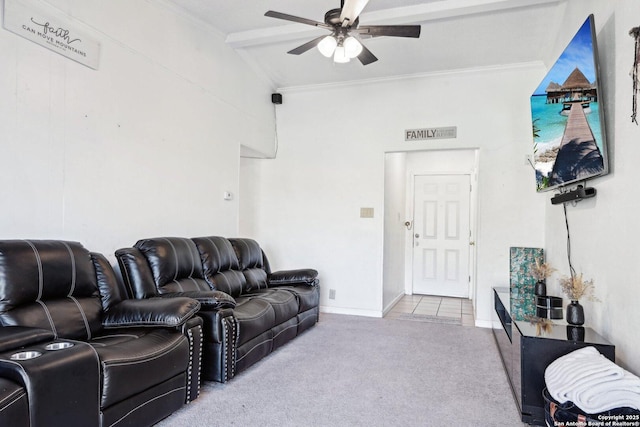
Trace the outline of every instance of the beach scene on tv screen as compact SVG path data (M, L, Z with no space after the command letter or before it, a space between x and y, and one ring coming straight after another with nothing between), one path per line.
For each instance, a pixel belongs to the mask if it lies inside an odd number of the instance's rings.
M602 174L605 170L604 143L601 127L599 98L590 17L582 26L531 97L531 105L534 146L534 162L537 190L541 191Z

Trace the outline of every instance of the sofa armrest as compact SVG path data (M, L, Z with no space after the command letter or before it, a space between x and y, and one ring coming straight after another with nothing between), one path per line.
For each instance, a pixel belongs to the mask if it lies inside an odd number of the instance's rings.
M200 303L194 299L182 297L177 298L152 298L141 300L126 300L121 302L106 312L103 321L103 327L108 328L139 327L175 327L180 326L192 317L200 308Z
M55 337L52 331L44 329L19 326L6 326L4 327L0 327L0 353L47 341L52 341Z
M211 311L226 308L230 308L232 309L236 307L236 303L235 299L226 293L221 291L185 291L183 292L177 292L162 294L159 296L162 298L166 298L185 297L197 300L201 305L200 311Z
M282 270L271 273L269 280L269 287L276 286L298 284L305 284L309 286L313 286L318 284L318 272L313 269L297 269L293 270Z
M101 364L95 349L87 342L64 339L65 343L73 345L58 351L49 351L47 341L35 344L29 344L26 348L19 351L12 350L0 354L0 371L3 377L23 387L28 397L29 426L100 426L100 416ZM1 425L15 425L3 423Z
M134 247L118 249L115 253L122 276L123 282L129 293L133 298L142 299L156 297L158 293L156 289L153 274L150 266L143 254L139 249Z

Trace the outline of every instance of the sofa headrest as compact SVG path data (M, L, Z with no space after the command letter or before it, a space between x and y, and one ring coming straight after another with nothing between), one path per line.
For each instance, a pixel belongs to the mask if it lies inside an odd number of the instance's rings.
M193 241L187 238L173 237L156 238L140 240L134 245L145 257L152 272L156 287L160 293L196 290L210 290L209 286L204 279L199 253Z
M249 292L258 289L266 288L268 284L267 270L265 268L265 257L263 252L258 243L254 240L246 238L235 238L229 239L235 251L247 283L245 287L246 291Z
M200 237L192 239L198 249L204 270L205 276L212 276L220 272L228 270L240 270L239 262L233 247L227 238L217 236L210 236L206 237Z
M81 339L91 337L92 331L101 329L101 316L102 308L95 270L90 254L80 243L54 240L0 240L0 321L2 325L38 327L51 330L56 336Z
M236 253L242 271L243 270L254 268L264 268L263 253L258 243L254 240L246 238L233 238L229 239Z
M192 239L196 245L199 251L205 277L213 289L219 290L225 292L234 297L236 297L247 291L247 283L244 275L241 271L239 262L234 249L229 240L223 237L217 236L210 236L206 237L198 237Z

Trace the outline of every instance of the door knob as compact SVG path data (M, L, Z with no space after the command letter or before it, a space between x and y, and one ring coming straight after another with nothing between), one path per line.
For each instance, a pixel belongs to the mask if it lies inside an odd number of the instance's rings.
M419 238L420 236L417 232L415 235L415 238Z

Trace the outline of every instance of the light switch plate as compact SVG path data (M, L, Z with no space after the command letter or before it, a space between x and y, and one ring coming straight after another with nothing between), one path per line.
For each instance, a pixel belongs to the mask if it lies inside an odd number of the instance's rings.
M373 218L374 216L374 208L370 207L361 207L360 210L360 217L363 218Z

